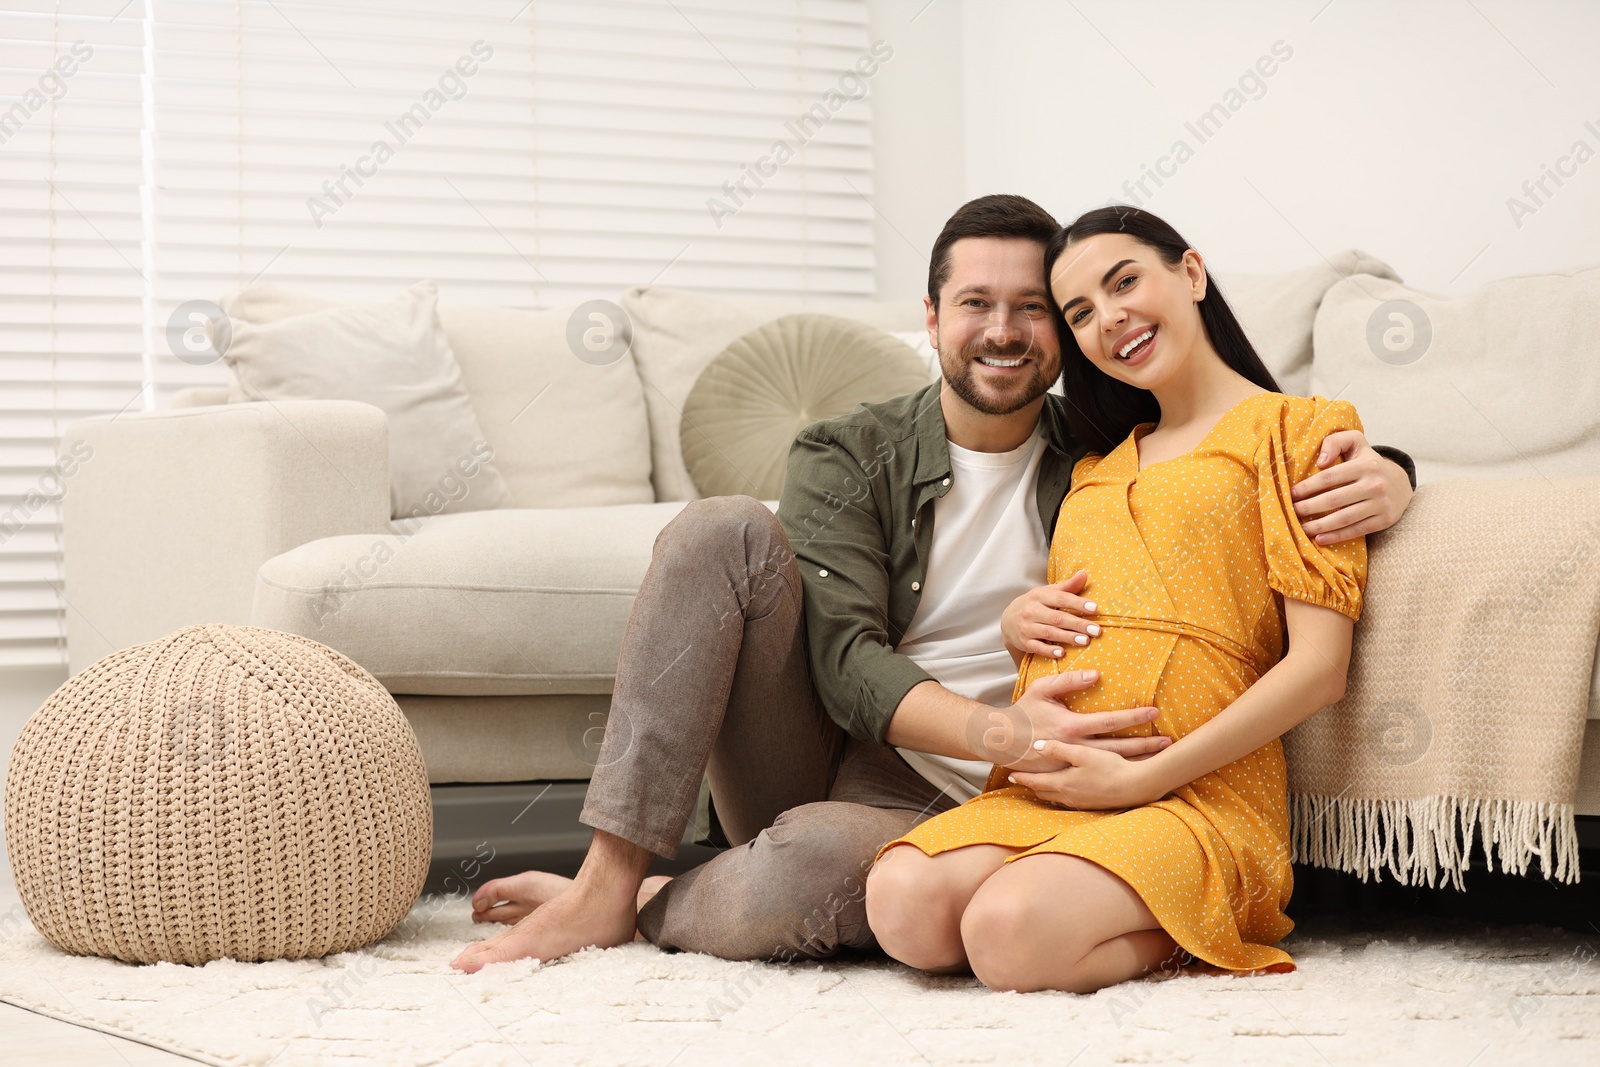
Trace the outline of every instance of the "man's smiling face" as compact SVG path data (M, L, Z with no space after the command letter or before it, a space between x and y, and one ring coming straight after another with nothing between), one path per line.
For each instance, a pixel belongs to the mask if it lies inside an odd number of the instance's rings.
M949 277L941 289L937 308L927 300L927 324L933 344L938 350L943 378L960 400L980 413L1001 416L1011 414L1040 399L1061 374L1059 340L1044 271L1044 245L1026 238L968 237L949 246Z

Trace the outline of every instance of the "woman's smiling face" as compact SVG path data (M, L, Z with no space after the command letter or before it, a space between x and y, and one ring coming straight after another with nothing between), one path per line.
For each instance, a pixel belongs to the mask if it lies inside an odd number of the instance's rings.
M1204 332L1197 304L1205 295L1206 274L1198 253L1189 250L1178 264L1169 267L1154 248L1124 234L1098 234L1069 245L1051 267L1051 293L1082 353L1102 372L1143 389L1155 389L1182 369Z

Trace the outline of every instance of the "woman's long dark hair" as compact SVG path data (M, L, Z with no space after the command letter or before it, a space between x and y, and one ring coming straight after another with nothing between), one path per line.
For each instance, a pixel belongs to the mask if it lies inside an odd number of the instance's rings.
M1102 454L1122 443L1139 423L1159 421L1161 411L1153 394L1104 373L1085 356L1057 306L1056 313L1062 358L1062 379L1068 425L1079 442ZM1046 277L1052 273L1055 263L1069 246L1096 234L1124 234L1155 250L1168 266L1176 267L1191 246L1170 224L1148 212L1128 206L1109 206L1088 211L1056 234L1046 250ZM1256 351L1207 270L1205 296L1197 305L1208 340L1226 365L1262 388L1275 392L1282 391Z

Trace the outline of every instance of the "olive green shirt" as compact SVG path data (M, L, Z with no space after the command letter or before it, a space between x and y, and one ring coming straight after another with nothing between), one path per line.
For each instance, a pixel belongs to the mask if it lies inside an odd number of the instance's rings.
M894 712L908 690L933 676L896 650L918 607L933 534L933 502L950 490L952 472L938 381L914 393L807 426L792 444L778 512L802 574L812 681L829 715L858 739L882 741ZM1047 393L1040 421L1046 449L1038 470L1036 500L1045 535L1050 537L1076 461L1087 451L1072 442L1059 396Z
M952 472L938 381L917 392L805 427L792 443L777 515L791 544L802 579L811 677L827 712L844 729L860 740L882 741L898 705L911 688L934 677L896 649L917 610L933 535L934 501L950 490ZM1038 471L1035 498L1045 536L1050 539L1077 460L1089 450L1075 443L1067 427L1062 396L1047 392L1040 419L1045 448ZM1395 449L1379 449L1402 466L1415 483L1409 457Z

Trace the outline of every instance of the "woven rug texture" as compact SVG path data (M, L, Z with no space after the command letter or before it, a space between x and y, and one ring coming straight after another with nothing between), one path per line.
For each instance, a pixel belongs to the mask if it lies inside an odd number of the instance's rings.
M874 1066L1010 1063L1097 1064L1495 1064L1591 1064L1600 1062L1600 933L1418 920L1359 930L1333 924L1303 925L1285 944L1301 966L1291 974L1249 977L1199 975L1124 984L1092 995L991 993L969 978L929 978L883 959L800 965L732 963L696 954L668 954L644 943L583 953L555 964L497 963L470 977L448 969L448 959L484 931L471 923L465 898L425 896L390 937L369 948L316 960L145 966L63 954L35 933L7 885L0 892L0 1000L227 1067L296 1065L617 1065L798 1064L869 1061Z

